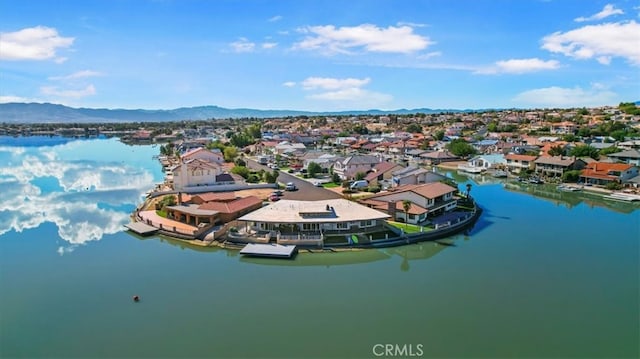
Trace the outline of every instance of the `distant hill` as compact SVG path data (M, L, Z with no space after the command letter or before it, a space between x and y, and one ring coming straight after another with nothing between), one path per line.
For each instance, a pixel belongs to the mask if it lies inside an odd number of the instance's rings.
M119 109L106 109L74 108L61 105L46 103L6 103L0 105L0 122L13 123L72 123L109 122L154 122L194 120L238 118L268 118L298 116L339 115L369 115L428 113L453 112L469 112L458 110L436 110L423 108L410 110L402 109L391 111L376 110L356 111L324 112L316 112L285 110L262 110L241 108L237 109L229 109L216 106L204 106L173 109L169 110Z

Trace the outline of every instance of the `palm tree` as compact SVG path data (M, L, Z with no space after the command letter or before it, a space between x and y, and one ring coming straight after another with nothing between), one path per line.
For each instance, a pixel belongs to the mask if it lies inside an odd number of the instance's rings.
M402 206L405 213L405 228L407 227L408 223L408 212L411 207L412 203L411 201L407 200L403 200L402 202Z
M469 198L470 194L470 192L472 187L473 186L469 183L466 184L467 194L467 198Z

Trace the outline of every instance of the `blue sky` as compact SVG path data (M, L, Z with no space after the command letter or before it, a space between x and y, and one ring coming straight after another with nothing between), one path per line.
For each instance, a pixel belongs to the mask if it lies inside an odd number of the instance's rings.
M444 108L467 109L498 108L592 107L640 100L640 1L545 0L374 0L324 1L289 0L238 1L208 0L92 1L0 0L0 102L53 102L77 107L165 109L205 105L238 108L310 110L314 111L416 108Z

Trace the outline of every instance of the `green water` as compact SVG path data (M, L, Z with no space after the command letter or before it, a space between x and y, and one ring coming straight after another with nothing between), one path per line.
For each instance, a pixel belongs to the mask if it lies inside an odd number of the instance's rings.
M299 255L294 261L242 258L235 251L195 248L161 237L142 239L120 231L130 209L140 201L140 195L162 179L158 164L151 157L158 148L126 146L114 140L92 140L48 146L25 147L0 141L0 181L6 195L0 199L0 357L375 357L373 350L375 344L422 345L423 357L639 357L640 207L607 201L581 194L564 193L559 197L545 187L506 189L501 183L473 184L472 193L486 211L470 233L436 243L355 252ZM132 295L139 295L143 300L134 304Z

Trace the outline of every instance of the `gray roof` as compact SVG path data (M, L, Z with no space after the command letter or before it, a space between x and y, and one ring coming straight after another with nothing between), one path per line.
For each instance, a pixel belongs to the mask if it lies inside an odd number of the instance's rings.
M219 211L211 210L205 210L197 208L201 205L177 205L175 206L169 206L166 208L170 209L175 210L192 215L201 216L211 216L216 214L220 212Z
M380 158L375 156L363 155L357 155L355 156L350 156L344 159L342 162L345 165L372 164L380 162Z
M633 150L627 150L620 152L609 154L608 157L623 158L636 158L636 159L640 158L640 151L631 149Z
M534 161L534 163L539 164L546 164L564 166L569 166L573 164L576 160L576 159L572 157L558 156L550 157L546 156L542 156L540 157Z

